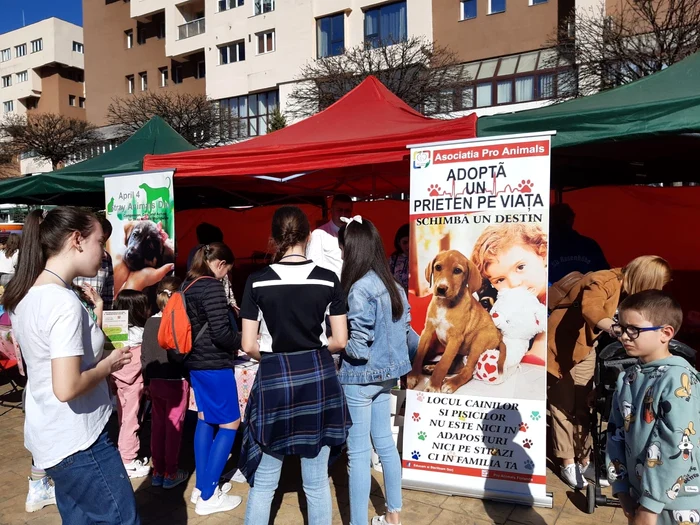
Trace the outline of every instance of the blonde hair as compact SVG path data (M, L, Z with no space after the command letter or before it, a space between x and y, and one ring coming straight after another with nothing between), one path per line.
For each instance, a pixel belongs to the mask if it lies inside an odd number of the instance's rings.
M157 287L156 298L156 303L160 311L163 311L172 294L180 289L182 282L180 278L173 276L168 276L161 280Z
M472 261L477 267L482 276L486 276L488 266L498 255L502 251L508 249L514 245L521 244L532 248L535 253L546 261L547 247L547 236L539 225L526 223L514 223L487 227L482 233L476 242L471 257Z
M647 255L635 258L623 268L623 289L629 296L647 290L662 290L664 286L671 281L672 270L668 262L659 256Z

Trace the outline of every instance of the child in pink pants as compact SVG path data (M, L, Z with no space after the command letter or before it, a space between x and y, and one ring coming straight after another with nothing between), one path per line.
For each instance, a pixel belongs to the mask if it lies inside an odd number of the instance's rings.
M126 289L120 292L114 303L114 310L127 310L129 317L129 339L128 343L132 356L131 362L120 370L111 374L117 391L119 428L118 447L123 463L130 478L138 478L147 476L150 471L147 458L139 459L138 454L140 446L140 440L138 435L140 424L138 415L144 390L144 383L141 366L141 346L143 337L144 325L150 314L150 306L147 297L144 293Z

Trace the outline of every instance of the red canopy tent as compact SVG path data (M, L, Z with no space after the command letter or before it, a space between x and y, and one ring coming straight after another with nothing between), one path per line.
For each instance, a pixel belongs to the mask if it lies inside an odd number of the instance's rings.
M405 146L412 144L475 137L476 115L450 120L442 120L425 117L398 98L374 77L370 76L357 87L324 111L276 132L229 146L165 155L147 155L144 160L144 170L176 169L175 178L176 187L193 186L209 186L224 190L286 194L292 193L312 195L344 192L358 196L382 195L409 191L409 153Z

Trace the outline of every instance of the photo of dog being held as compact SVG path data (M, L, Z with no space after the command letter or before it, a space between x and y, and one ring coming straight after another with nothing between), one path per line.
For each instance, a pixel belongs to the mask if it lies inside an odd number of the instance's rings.
M145 219L126 222L124 226L124 237L125 251L123 257L123 261L130 271L137 271L147 267L154 268L159 268L168 263L175 263L174 241L170 239L160 223Z

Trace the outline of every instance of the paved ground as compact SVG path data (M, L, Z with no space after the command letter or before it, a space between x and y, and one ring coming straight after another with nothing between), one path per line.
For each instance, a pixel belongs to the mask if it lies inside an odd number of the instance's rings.
M535 509L514 505L486 502L465 497L447 496L408 490L403 491L404 504L401 521L406 525L485 525L489 524L524 525L589 525L597 522L628 525L620 509L606 507L598 508L593 515L584 514L585 497L568 489L556 476L548 472L548 488L554 495L554 509ZM24 506L27 489L27 478L31 463L30 456L23 446L23 414L20 409L9 410L0 406L0 525L28 524L35 525L59 525L61 521L54 505L32 514L25 513ZM149 478L133 481L143 525L236 525L243 524L247 485L234 483L232 492L243 496L244 502L240 507L231 512L205 517L197 516L188 500L194 484L192 479L184 486L168 491L150 486ZM298 463L287 461L282 476L283 483L274 499L271 523L282 525L299 525L305 522L305 506ZM340 461L334 469L332 488L334 513L333 524L347 525L349 521L347 478L345 467ZM381 474L373 471L374 477L370 515L383 513L384 503L381 486ZM0 401L7 398L1 394L7 391L7 386L0 386ZM186 442L192 437L185 435Z

